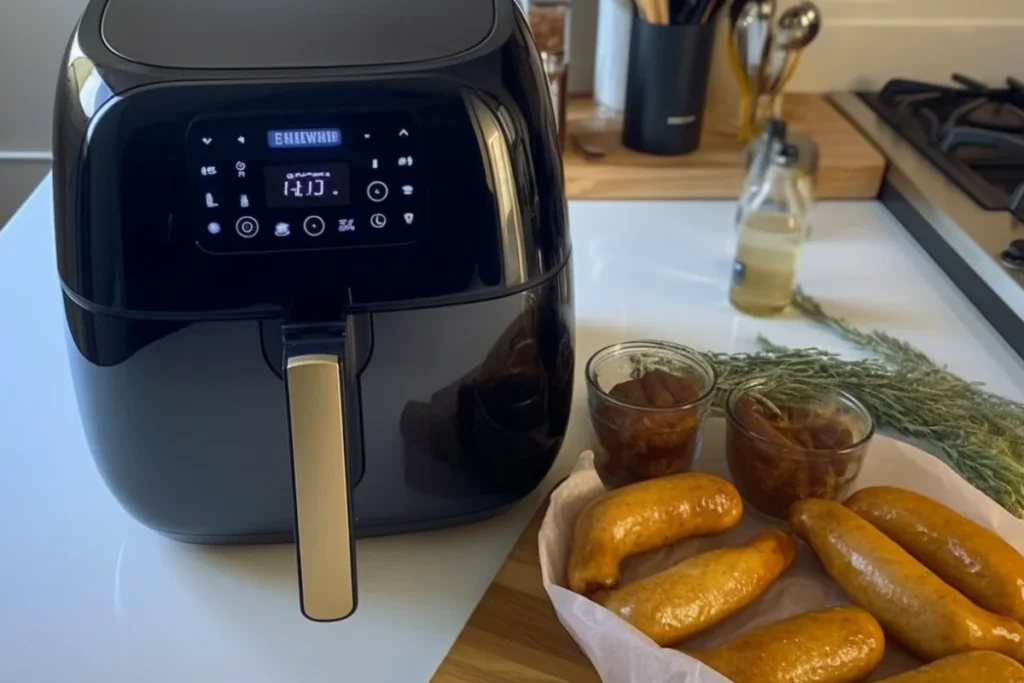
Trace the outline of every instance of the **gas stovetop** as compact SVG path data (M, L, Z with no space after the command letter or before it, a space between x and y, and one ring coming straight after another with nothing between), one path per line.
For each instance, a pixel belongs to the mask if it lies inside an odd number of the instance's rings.
M962 75L954 74L952 79L957 85L934 84L900 79L890 80L880 93L861 93L861 97L892 126L943 172L986 210L1010 210L1019 220L1024 220L1024 83L1012 77L1006 79L1006 87L993 88Z
M1021 357L1024 357L1024 82L1011 78L993 87L957 74L949 84L924 83L903 79L890 80L880 92L835 94L831 100L887 157L887 170L879 198Z

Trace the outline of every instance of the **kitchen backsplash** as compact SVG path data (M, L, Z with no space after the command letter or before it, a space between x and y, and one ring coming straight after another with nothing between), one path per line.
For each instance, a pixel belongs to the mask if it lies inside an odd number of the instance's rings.
M823 91L878 88L888 79L897 76L943 82L954 70L993 84L1000 84L1007 75L1024 76L1024 0L832 0L815 0L821 8L824 19L823 32L804 60L789 88L793 91ZM590 92L592 88L594 44L597 0L575 0L570 88L574 92ZM780 0L780 7L795 4L796 0Z

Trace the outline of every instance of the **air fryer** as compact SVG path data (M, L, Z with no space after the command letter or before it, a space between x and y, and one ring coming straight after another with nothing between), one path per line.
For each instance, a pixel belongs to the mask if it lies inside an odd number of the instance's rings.
M353 538L449 526L494 516L536 488L550 468L565 434L572 394L574 343L567 218L554 118L538 54L514 0L251 0L92 0L75 31L63 62L55 109L55 196L57 255L66 312L69 356L84 428L99 471L115 497L137 520L172 539L203 544L296 542L301 611L314 621L344 619L357 607Z

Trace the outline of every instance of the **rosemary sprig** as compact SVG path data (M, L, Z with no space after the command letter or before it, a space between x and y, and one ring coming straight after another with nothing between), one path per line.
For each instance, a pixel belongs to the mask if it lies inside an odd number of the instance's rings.
M879 331L863 332L840 319L829 316L813 298L798 290L795 300L795 308L875 356L871 358L851 361L821 349L789 349L759 337L760 351L756 353L729 354L709 353L707 357L719 370L719 389L715 404L721 406L728 391L740 383L756 378L797 393L841 387L857 396L873 414L879 425L933 446L938 456L968 481L1018 517L1024 517L1024 405L986 391L982 384L969 382L933 362L927 355L905 342Z

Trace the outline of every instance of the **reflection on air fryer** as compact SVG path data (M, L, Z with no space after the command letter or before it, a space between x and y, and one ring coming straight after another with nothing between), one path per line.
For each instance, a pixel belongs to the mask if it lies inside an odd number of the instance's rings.
M539 319L533 306L510 326L481 365L463 377L435 393L427 403L411 401L403 409L399 431L409 447L405 449L406 481L411 487L436 494L444 492L446 481L451 481L456 493L462 488L437 467L439 461L451 465L452 473L467 473L493 489L524 496L544 477L557 453L571 405L574 356L571 332L558 321ZM549 358L542 357L545 349L554 351ZM563 430L552 429L552 425L563 425Z

